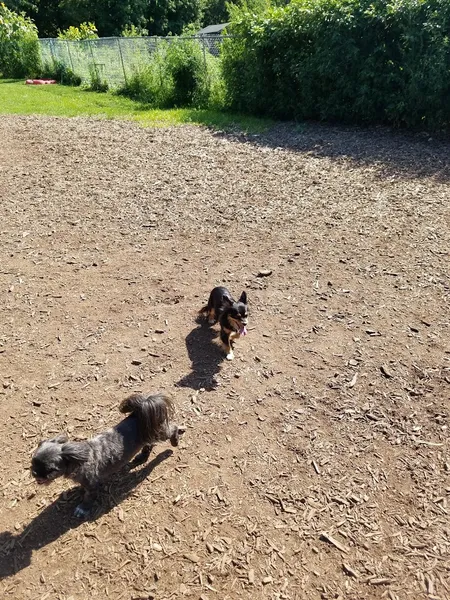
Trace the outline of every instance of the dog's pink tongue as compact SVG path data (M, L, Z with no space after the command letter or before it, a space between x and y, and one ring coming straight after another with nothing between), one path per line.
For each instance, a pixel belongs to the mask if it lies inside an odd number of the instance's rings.
M247 330L246 326L243 326L240 330L240 335L246 336L245 335L247 334Z

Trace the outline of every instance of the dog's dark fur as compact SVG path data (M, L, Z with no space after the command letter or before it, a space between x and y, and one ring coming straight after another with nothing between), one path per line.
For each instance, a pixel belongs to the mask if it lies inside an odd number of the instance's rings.
M65 476L80 484L85 490L84 500L75 510L75 517L88 517L95 502L97 490L100 484L112 474L122 468L134 457L131 467L146 462L155 443L169 439L173 447L178 445L180 435L185 431L169 421L174 412L172 402L162 394L147 396L139 394L133 394L120 403L120 413L131 413L117 425L88 440L77 442L69 442L67 435L63 434L52 439L41 442L32 457L31 473L39 484L49 483L58 477Z
M226 351L228 361L234 358L233 346L234 340L247 333L248 313L247 295L244 290L237 302L233 299L228 289L222 286L213 289L210 294L208 302L199 312L203 315L207 315L209 324L213 324L219 320L221 329L220 334L220 338Z

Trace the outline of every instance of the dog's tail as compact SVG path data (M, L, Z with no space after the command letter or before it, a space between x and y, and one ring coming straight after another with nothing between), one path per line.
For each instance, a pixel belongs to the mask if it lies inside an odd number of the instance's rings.
M153 443L157 441L163 441L170 439L173 446L178 445L179 433L179 427L169 422L174 414L174 407L172 402L168 397L161 393L152 395L147 395L136 393L131 395L122 401L119 408L121 413L131 413L137 418L142 438L145 443Z

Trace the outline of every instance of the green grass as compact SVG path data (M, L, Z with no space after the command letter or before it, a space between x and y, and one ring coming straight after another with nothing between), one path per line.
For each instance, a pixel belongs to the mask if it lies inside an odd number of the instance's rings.
M0 114L42 115L67 117L84 116L112 119L134 120L145 127L177 125L190 123L203 125L224 130L237 129L252 133L260 133L268 129L274 122L269 120L212 110L182 109L161 110L148 108L135 101L110 93L96 93L79 88L56 85L33 86L25 85L23 81L0 80Z

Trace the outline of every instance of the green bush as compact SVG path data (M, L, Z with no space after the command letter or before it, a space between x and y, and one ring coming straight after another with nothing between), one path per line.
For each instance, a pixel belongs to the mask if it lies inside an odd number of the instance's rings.
M123 37L133 37L131 38L139 37L148 36L148 30L144 28L139 26L135 26L134 24L129 24L124 26L124 28L121 33L122 38Z
M103 80L95 65L90 65L89 70L90 78L89 76L90 82L88 88L90 91L103 92L107 92L109 88L109 85L105 78Z
M62 31L58 31L58 37L59 39L75 41L93 39L98 39L98 31L94 23L88 22L82 22L78 27L74 26L69 26L66 30Z
M206 108L212 106L217 107L222 101L223 94L218 66L218 59L203 50L199 42L193 39L180 37L174 37L168 40L161 40L148 65L133 74L126 84L119 92L147 104L161 108L186 107Z
M293 0L287 7L270 9L259 17L244 11L234 11L231 31L236 37L226 40L222 48L223 69L229 106L242 111L284 118L333 120L354 123L385 123L397 125L435 127L447 126L450 122L450 2L446 0Z
M10 10L2 3L0 3L0 73L3 77L8 78L34 77L40 70L40 51L38 39L37 28L31 20L23 15L18 14Z
M82 81L81 77L76 74L61 61L55 60L44 64L40 72L41 77L54 79L63 85L72 86L80 86Z

